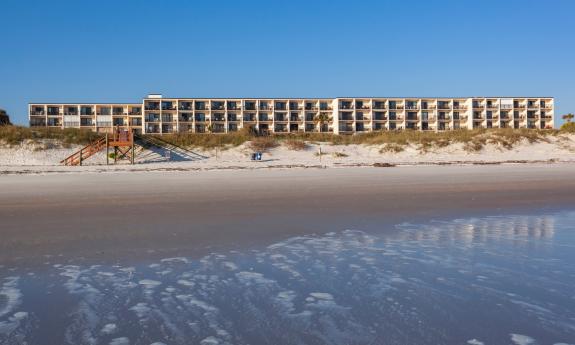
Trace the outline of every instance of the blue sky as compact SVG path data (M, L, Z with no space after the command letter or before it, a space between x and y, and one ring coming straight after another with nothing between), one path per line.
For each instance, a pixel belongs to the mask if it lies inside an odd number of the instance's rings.
M518 1L323 1L191 1L71 0L53 1L3 0L0 36L0 108L6 109L16 123L26 124L27 102L139 102L146 94L156 92L172 97L322 97L355 96L556 96L556 115L575 111L575 28L573 21L575 0Z

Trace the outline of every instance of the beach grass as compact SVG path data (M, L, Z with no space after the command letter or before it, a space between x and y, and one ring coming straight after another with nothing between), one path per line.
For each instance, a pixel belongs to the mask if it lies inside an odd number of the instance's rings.
M547 141L549 136L553 136L561 133L575 133L575 125L563 126L561 130L509 129L494 129L454 130L439 132L427 132L406 130L400 131L381 131L352 135L338 135L330 133L307 133L279 134L268 136L257 136L250 130L246 130L225 134L176 133L163 135L162 139L178 146L199 148L207 150L217 148L225 149L247 144L250 149L261 151L265 151L283 144L290 150L303 150L310 144L319 142L332 145L355 145L381 146L380 153L397 153L402 151L409 145L416 147L423 152L457 143L463 144L464 149L471 152L479 151L488 144L495 145L508 149L523 141L531 143ZM92 142L102 135L89 130L73 129L32 128L17 126L2 126L0 130L0 141L10 145L18 144L27 140L38 141L45 139L53 139L65 145L74 144L86 144Z
M102 135L89 130L70 128L66 129L46 128L32 128L20 126L0 126L0 142L9 145L17 145L27 141L38 142L45 140L53 140L58 142L63 145L70 145L74 144L85 145L98 139Z

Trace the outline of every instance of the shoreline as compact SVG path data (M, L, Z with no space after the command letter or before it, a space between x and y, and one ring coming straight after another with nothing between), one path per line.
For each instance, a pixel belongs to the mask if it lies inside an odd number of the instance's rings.
M157 257L188 255L199 256L218 250L232 250L267 244L294 236L352 229L369 232L388 231L398 223L514 213L568 210L575 202L575 164L520 165L519 164L470 166L416 166L393 169L370 169L353 167L332 169L287 169L199 171L191 173L174 171L167 175L162 172L139 173L16 175L6 175L0 178L0 218L3 224L0 234L4 240L0 244L0 264L42 264L48 257L75 258L97 262L137 261Z
M175 162L157 163L142 163L131 165L126 164L116 165L90 165L70 167L59 165L46 165L38 166L30 165L0 166L0 176L5 175L21 175L34 174L38 175L49 174L72 174L95 173L118 173L163 172L195 172L241 170L261 170L284 169L317 169L352 168L383 168L406 167L439 166L459 166L516 165L569 164L574 164L575 161L567 160L560 160L555 158L544 160L513 160L493 161L471 160L438 161L430 162L423 161L419 162L398 162L390 163L386 162L364 163L334 163L330 165L281 164L271 165L266 165L255 162L250 165L238 166L240 165L225 165L209 167L205 167L183 166Z

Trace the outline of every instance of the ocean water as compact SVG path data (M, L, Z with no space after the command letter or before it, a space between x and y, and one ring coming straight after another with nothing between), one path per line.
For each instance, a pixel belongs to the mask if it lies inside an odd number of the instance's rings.
M378 233L366 233L358 229L291 238L262 248L213 254L200 258L177 257L142 263L136 266L64 264L53 260L36 269L0 267L0 344L322 344L575 344L575 211L549 214L488 217L431 222L426 224L402 224Z

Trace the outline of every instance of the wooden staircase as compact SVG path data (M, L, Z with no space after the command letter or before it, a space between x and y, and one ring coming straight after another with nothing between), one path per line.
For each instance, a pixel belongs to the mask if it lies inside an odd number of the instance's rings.
M82 161L90 157L101 150L106 147L107 143L106 137L102 137L96 141L84 147L63 160L59 163L70 166L82 165Z

